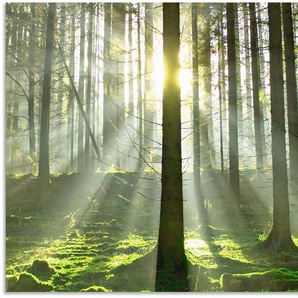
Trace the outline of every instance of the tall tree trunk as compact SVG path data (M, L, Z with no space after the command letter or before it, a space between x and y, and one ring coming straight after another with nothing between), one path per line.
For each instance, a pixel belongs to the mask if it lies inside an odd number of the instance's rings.
M215 155L214 144L213 121L213 112L212 89L212 82L211 59L211 22L210 13L211 15L210 3L205 3L206 9L205 16L207 13L206 30L206 39L205 44L206 42L205 55L205 70L204 74L206 98L206 109L207 111L206 120L208 139L208 149L210 157L210 163L209 165L212 169L215 164Z
M75 167L74 162L74 130L75 116L74 109L75 111L74 104L74 97L75 95L70 83L68 93L68 134L67 132L68 140L68 146L70 154L70 158L69 171L73 172ZM69 68L71 76L73 77L74 73L74 69L75 41L75 14L73 13L71 24L70 35L71 40L70 51L70 59Z
M55 119L56 125L55 133L56 143L61 144L65 139L65 130L63 126L64 125L63 104L65 93L65 79L64 74L63 63L60 59L58 68L60 72L59 76L58 93L56 107L56 115ZM60 8L59 14L60 18L59 31L59 42L60 46L64 49L66 45L65 35L66 31L65 29L66 27L66 10L65 3L61 3ZM66 146L61 147L61 154L65 157L67 153L66 150Z
M271 116L272 126L271 130L272 138L272 158L273 180L273 227L267 239L265 240L264 245L275 251L287 250L296 248L291 237L289 213L288 183L286 154L285 135L285 121L284 98L283 71L281 29L281 3L268 3L269 25L269 41L270 63L270 87L271 109Z
M56 10L56 3L50 3L48 8L47 30L45 55L44 76L43 86L42 105L41 119L40 140L39 163L39 172L38 177L41 189L41 204L48 198L49 192L50 171L49 164L49 127L51 92L52 61L53 54L54 48L54 29Z
M261 120L260 101L259 97L260 87L260 73L259 66L258 43L258 38L257 29L256 16L255 3L249 3L250 17L250 29L251 43L252 75L253 97L254 126L255 136L256 165L257 170L257 174L262 171L264 166L263 159L262 134L261 136Z
M79 70L80 68L79 85L79 96L82 102L83 105L84 103L85 78L85 62L84 64L85 56L85 9L86 3L81 3L81 9L80 26L81 30L80 35L80 65ZM78 143L77 164L77 168L78 172L83 171L84 169L84 124L83 117L80 111L78 109Z
M227 15L227 30L228 52L228 67L229 75L228 73L229 89L229 160L230 182L231 194L236 205L236 208L240 206L239 174L239 167L238 144L238 133L237 92L237 85L236 62L235 40L234 3L226 3Z
M113 99L116 112L114 116L114 121L112 121L115 131L113 144L115 157L114 160L114 164L119 170L121 166L121 158L120 154L121 148L123 141L123 134L125 122L125 118L124 99L125 95L124 91L125 76L124 72L125 56L125 27L126 5L125 3L113 3L112 30L112 59L114 62L114 67L113 71L115 72L115 81L113 81Z
M236 96L237 104L237 137L238 149L237 147L238 155L238 168L239 166L240 161L242 166L242 159L239 158L239 152L241 157L244 154L243 149L243 105L242 86L241 65L240 60L241 62L240 53L240 33L238 11L238 3L236 3L232 6L234 6L234 17L235 47L235 57L236 71L235 69L236 75L236 86L237 98Z
M227 44L226 39L224 33L224 23L223 12L224 8L222 8L220 23L220 28L222 43L220 51L221 61L220 60L221 78L222 76L221 82L222 90L221 113L222 120L221 125L222 125L221 132L222 140L224 140L224 132L228 132L228 123L227 118L228 120L227 111L228 111L226 83L227 79L226 70L226 55L225 44ZM221 148L222 146L221 152L222 152L221 156L222 170L222 178L224 178L224 153L223 155L224 149L223 142L221 142Z
M163 37L164 43L163 48L165 75L163 97L163 133L162 156L162 183L161 202L160 223L158 241L157 270L156 275L156 291L187 291L188 287L187 278L187 269L186 258L184 250L183 198L182 188L181 153L181 123L179 73L180 66L179 61L180 34L179 25L179 3L163 3Z
M242 4L243 12L244 37L245 57L245 95L243 99L243 163L245 167L251 167L251 161L250 152L246 149L251 147L250 143L254 136L253 131L251 128L253 124L252 93L251 65L250 61L251 53L249 38L249 27L248 23L249 19L248 14L249 7L247 2Z
M290 178L291 186L295 188L295 191L297 191L298 181L298 121L297 98L297 89L296 74L295 51L295 47L293 33L293 23L292 14L291 3L282 3L283 22L285 47L286 76L287 102L288 123L289 143L290 172Z
M201 140L200 131L200 119L199 96L199 76L198 53L198 24L197 26L198 18L197 19L198 12L197 3L191 3L192 9L192 68L193 90L193 154L194 158L193 167L194 191L199 203L199 210L202 211L204 204L201 191L201 156L201 151L200 144Z
M267 117L266 111L265 104L263 104L267 102L267 96L265 86L266 69L264 52L265 44L264 40L263 31L267 31L267 28L262 28L264 27L263 22L261 16L262 10L260 4L261 3L256 3L257 10L258 12L257 16L258 22L257 21L258 29L258 40L260 41L259 46L259 58L260 80L260 88L261 88L260 92L263 96L262 100L260 97L260 120L261 132L262 142L263 164L265 168L268 164L268 158L266 142L265 127L265 121L264 121Z
M91 88L93 84L92 83L92 68L93 60L92 62L93 54L93 41L92 43L93 35L92 33L93 29L93 12L94 8L93 7L94 3L89 3L88 8L89 6L89 17L88 38L88 61L87 78L86 99L86 116L90 124L91 106ZM90 135L87 127L86 125L85 136L85 164L84 169L87 173L91 170L90 166Z
M152 148L153 144L152 139L154 127L153 126L153 116L155 112L153 107L152 100L154 98L153 91L154 93L152 81L153 63L154 50L153 29L153 13L154 9L153 7L153 3L145 3L145 70L144 105L144 153L143 151L145 163L150 163L152 158L151 153Z
M251 73L250 52L249 34L249 30L250 28L248 23L249 19L249 8L248 3L244 3L243 5L244 23L244 35L245 55L245 67L246 71L245 80L245 89L247 113L247 117L249 122L252 121L253 117L252 108L252 86Z
M142 80L142 65L141 44L141 29L140 8L140 3L138 3L138 7L137 30L138 42L137 40L138 56L138 78L137 82L138 82L137 86L138 94L138 125L139 149L138 153L139 155L138 168L142 170L144 155L144 150L143 146L144 136L143 124L144 122L143 107L144 101L143 101Z
M31 161L31 164L34 164L36 160L36 149L35 126L35 113L34 109L35 99L35 89L34 68L35 62L34 51L35 47L34 43L35 37L35 3L31 3L30 7L32 18L32 22L29 31L29 50L30 48L29 55L29 85L28 108L29 130L29 149ZM31 174L34 170L33 165L31 167Z
M212 113L212 86L211 61L211 32L210 9L210 3L201 3L202 18L204 19L204 23L202 33L200 37L201 43L201 48L199 48L200 57L199 57L203 75L202 76L203 83L204 89L204 98L203 100L205 107L203 110L200 123L201 127L201 140L202 144L201 157L201 162L204 166L208 168L212 168L215 160L214 149L213 128Z
M222 180L224 176L224 158L223 137L223 101L225 97L225 80L224 67L222 67L224 60L224 53L223 32L223 14L221 6L220 8L220 17L218 23L218 77L219 75L218 82L219 101L220 125L220 158L221 176Z
M112 82L111 77L111 43L111 3L104 3L104 15L105 19L104 32L104 51L103 68L104 72L103 77L104 90L103 113L103 160L105 164L105 169L108 169L108 167L111 163L112 159L111 152L111 143L115 135L114 131L112 113L113 115L113 105L111 101L111 86Z

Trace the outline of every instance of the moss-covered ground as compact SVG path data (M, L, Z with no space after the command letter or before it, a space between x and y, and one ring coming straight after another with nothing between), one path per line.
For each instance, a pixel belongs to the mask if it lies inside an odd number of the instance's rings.
M149 179L145 183L132 173L111 174L107 176L99 175L65 174L52 177L49 201L43 207L38 204L38 181L34 176L7 177L6 190L6 292L154 292L156 257L156 248L159 218L159 189L154 181ZM298 255L291 252L276 254L260 249L257 244L264 238L269 231L271 224L270 208L263 208L258 205L242 204L243 217L232 224L227 218L231 217L229 208L224 205L220 190L215 194L214 189L205 197L206 215L208 220L202 221L197 216L193 206L185 206L185 247L189 266L188 270L190 291L210 292L233 291L298 291ZM294 242L298 245L298 237L293 235Z

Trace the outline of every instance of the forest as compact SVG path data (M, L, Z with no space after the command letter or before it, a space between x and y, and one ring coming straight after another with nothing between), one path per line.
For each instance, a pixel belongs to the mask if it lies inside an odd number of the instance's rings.
M298 114L297 83L298 3L151 2L11 3L5 4L5 153L5 292L298 292Z

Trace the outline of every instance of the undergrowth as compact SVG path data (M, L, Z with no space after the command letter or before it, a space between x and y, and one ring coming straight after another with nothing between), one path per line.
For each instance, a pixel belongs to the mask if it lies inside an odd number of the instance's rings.
M44 213L40 213L23 202L23 195L31 194L35 184L35 178L23 180L20 176L10 182L14 190L19 183L25 186L25 190L15 191L9 190L8 198L17 202L22 202L19 209L9 206L6 216L6 291L11 292L17 291L76 292L151 292L155 290L156 249L158 227L158 211L153 217L148 210L152 210L156 201L149 202L145 199L131 200L133 189L131 181L125 184L126 190L120 194L130 200L123 200L115 195L106 197L105 187L95 188L93 179L86 184L86 189L76 188L77 176L61 174L54 177L52 184L52 201ZM210 207L208 215L216 214L217 221L213 224L199 225L196 218L187 220L193 224L185 227L185 250L188 261L189 291L212 292L220 292L224 290L221 280L224 273L230 282L244 277L240 276L233 277L233 274L242 274L246 277L252 275L255 280L262 273L285 268L282 272L287 280L298 267L298 256L291 253L272 254L267 251L259 250L257 245L268 231L268 217L260 209L256 213L244 208L244 228L234 227L222 224L225 216ZM50 271L41 273L41 267L33 269L37 259ZM64 195L73 189L70 198ZM293 237L294 242L298 245L298 237ZM97 193L97 197L92 196L91 190ZM121 179L125 179L125 173L121 173ZM114 189L115 194L121 189L121 183L118 190ZM30 286L26 290L26 283Z

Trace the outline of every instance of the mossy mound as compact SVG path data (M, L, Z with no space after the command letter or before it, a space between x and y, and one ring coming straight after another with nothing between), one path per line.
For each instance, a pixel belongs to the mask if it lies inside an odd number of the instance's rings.
M28 271L37 277L42 280L48 280L55 272L55 270L49 266L48 262L44 260L40 260L36 259L32 264L31 268L28 269Z
M53 288L49 283L40 281L38 278L31 274L26 272L24 272L20 274L15 288L10 290L12 291L10 292L49 292L53 290Z
M6 291L9 292L14 290L12 289L15 289L18 283L18 277L14 275L10 275L12 276L7 276L6 279Z
M91 286L85 289L83 289L79 292L110 292L107 289L101 286Z
M263 291L276 292L283 291L298 290L298 272L293 271L286 269L275 269L267 271L244 274L234 274L226 273L221 276L221 285L224 292L259 292Z

